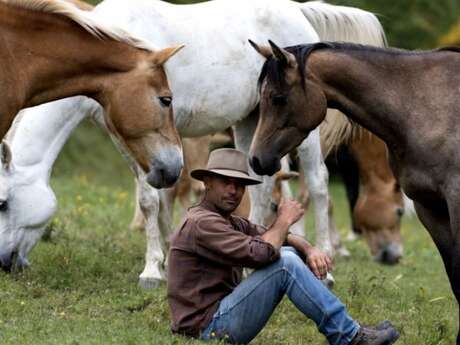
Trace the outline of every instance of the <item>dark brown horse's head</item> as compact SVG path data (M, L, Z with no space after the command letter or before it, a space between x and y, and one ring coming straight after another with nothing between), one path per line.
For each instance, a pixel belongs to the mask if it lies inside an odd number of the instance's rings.
M314 79L305 78L304 66L295 55L285 49L280 48L270 41L271 47L262 47L250 41L253 47L262 55L267 58L259 78L260 98L260 118L250 152L250 164L256 173L262 175L266 174L271 175L280 169L280 159L304 140L312 130L320 124L326 115L327 107L326 98L322 90Z

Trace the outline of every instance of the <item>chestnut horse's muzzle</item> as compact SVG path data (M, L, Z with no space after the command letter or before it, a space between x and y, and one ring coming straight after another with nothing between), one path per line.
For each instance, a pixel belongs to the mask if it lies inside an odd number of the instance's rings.
M183 161L182 154L180 150L168 150L167 154L160 155L152 160L149 173L147 175L147 180L148 184L157 189L166 188L171 187L178 179L181 173L183 166Z

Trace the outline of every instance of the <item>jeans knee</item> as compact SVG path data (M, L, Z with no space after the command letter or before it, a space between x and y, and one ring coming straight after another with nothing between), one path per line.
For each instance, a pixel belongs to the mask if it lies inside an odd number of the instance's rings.
M286 250L281 250L280 255L280 260L283 267L289 270L300 265L301 266L305 265L304 264L299 256L296 252L295 250L285 249Z

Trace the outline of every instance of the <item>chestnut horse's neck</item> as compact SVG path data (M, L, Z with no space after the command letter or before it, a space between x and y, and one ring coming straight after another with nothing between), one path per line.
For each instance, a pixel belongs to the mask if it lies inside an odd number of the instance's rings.
M13 6L0 2L0 98L0 138L5 134L16 114L22 108L32 106L57 99L75 95L87 95L103 103L101 93L106 85L111 82L107 77L109 73L128 71L136 67L141 55L148 53L127 43L107 38L106 44L101 44L101 40L97 38L80 25L65 16Z
M436 106L429 100L433 98L433 85L445 83L451 78L450 65L460 61L460 53L451 51L415 52L409 52L392 49L384 49L353 45L332 44L335 48L326 48L314 50L306 62L306 71L307 79L314 78L320 85L326 96L329 107L338 109L351 119L369 130L381 138L389 145L392 152L400 149L396 143L406 142L411 128L420 124L424 113L430 112L429 107ZM436 100L439 104L446 104L447 100L441 93Z
M391 192L400 193L399 189L396 190L393 188L395 184L395 179L388 162L388 152L384 142L372 134L365 130L361 130L359 134L354 136L351 140L350 147L354 157L357 160L359 168L362 187L367 191L371 193L378 193L387 190L386 186L390 186Z

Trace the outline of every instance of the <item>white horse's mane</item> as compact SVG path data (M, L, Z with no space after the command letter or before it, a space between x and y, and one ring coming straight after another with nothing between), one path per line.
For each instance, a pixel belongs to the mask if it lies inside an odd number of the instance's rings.
M80 25L81 27L94 36L100 39L109 38L121 42L126 43L134 47L150 51L154 51L155 50L149 42L133 36L124 30L120 28L102 22L95 17L93 12L84 11L77 8L75 4L62 0L0 0L1 3L34 11L59 15L63 16Z

